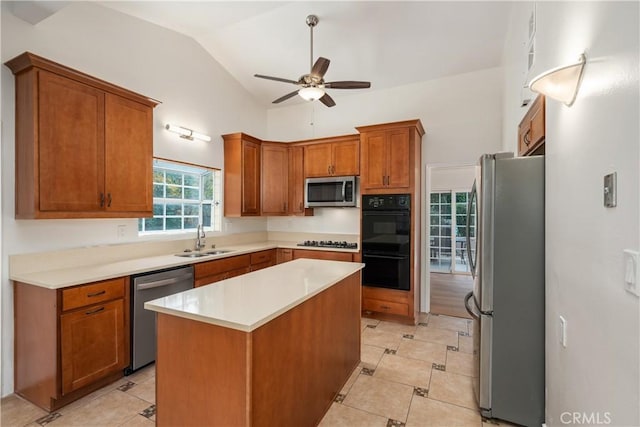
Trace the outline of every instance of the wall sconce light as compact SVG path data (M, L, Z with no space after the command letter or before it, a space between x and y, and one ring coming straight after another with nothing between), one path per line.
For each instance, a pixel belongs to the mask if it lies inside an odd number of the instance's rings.
M324 96L325 92L322 88L314 86L305 87L301 88L298 92L299 96L308 101L314 101L319 99Z
M199 133L194 131L190 129L175 125L170 124L166 124L165 127L166 130L176 133L182 138L192 141L192 140L197 139L207 142L211 142L211 137L205 134Z
M529 88L533 91L547 96L553 99L563 102L566 106L571 106L575 100L582 77L584 66L586 62L586 57L584 53L579 56L578 62L549 70L533 78L529 84Z

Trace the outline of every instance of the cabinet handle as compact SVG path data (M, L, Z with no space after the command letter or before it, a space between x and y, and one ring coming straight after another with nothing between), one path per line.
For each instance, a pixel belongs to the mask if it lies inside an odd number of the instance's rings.
M331 175L331 165L329 165L328 168L328 174Z
M88 294L87 293L87 297L94 297L102 295L106 293L106 290L102 290L94 293Z
M103 307L97 308L97 309L85 312L86 315L89 315L94 314L100 312L104 310L104 305Z
M105 200L105 196L104 193L101 192L100 195L100 206L101 208L104 207Z
M112 198L111 193L108 193L107 198L108 196L108 202L107 207L110 207L112 202Z
M531 129L530 127L524 135L523 138L524 143L528 146L531 142L529 138L529 135L531 131Z
M383 305L381 305L381 308L387 310L391 309L391 307Z

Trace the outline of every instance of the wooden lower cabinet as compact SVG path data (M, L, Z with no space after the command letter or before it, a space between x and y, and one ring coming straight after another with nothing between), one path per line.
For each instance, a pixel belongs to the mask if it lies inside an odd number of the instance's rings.
M393 320L404 323L415 323L414 314L414 298L411 292L381 288L363 286L362 299L362 309L363 315L382 319Z
M15 342L15 393L48 411L55 410L123 376L123 371L129 364L129 277L124 277L63 289L48 289L18 282L14 282Z
M277 260L277 249L272 249L251 253L251 271L255 271L275 265Z
M124 368L126 359L124 337L124 307L122 298L107 303L89 307L63 314L60 319L61 335L62 393L66 394L79 389L109 374Z
M293 259L293 249L285 248L278 248L277 251L277 264L283 263L285 262L292 261Z
M229 257L217 260L201 262L194 265L194 285L197 287L238 276L253 271L272 266L276 264L277 256L276 248L247 254Z
M295 249L293 252L293 259L305 258L327 260L342 261L353 262L353 253L349 252L328 251L316 250Z

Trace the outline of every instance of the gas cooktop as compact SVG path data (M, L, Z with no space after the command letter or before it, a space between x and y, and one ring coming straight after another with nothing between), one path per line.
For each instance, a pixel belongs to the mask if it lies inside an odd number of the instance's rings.
M297 246L314 247L324 247L346 249L358 249L358 243L351 243L344 241L314 241L307 240L302 243L297 244Z

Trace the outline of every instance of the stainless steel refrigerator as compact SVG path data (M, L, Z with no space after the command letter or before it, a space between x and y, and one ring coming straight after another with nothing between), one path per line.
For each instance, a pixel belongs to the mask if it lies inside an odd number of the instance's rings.
M465 298L465 306L474 319L473 338L476 369L475 381L476 397L483 416L501 419L528 426L539 426L544 422L545 338L544 214L544 156L514 158L512 153L500 153L481 156L467 211L467 251L474 282L473 290ZM475 231L470 216L474 211L476 220Z

